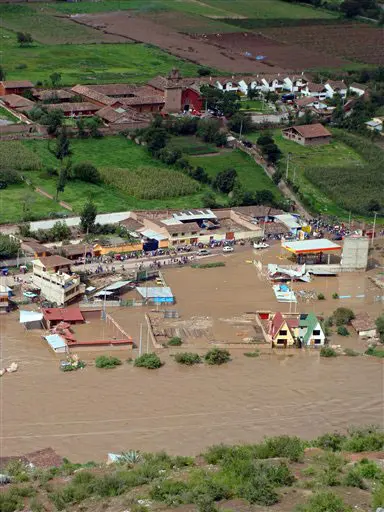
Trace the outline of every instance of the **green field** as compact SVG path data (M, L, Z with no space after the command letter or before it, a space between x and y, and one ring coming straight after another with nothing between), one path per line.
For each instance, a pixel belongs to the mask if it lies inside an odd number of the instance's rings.
M0 28L1 54L2 65L6 70L8 80L15 80L28 79L34 82L39 81L44 82L49 80L49 75L56 71L62 73L62 85L68 85L94 83L133 82L145 82L159 74L167 74L171 68L177 67L184 76L196 76L198 67L191 63L183 61L159 49L143 44L101 44L97 46L89 44L70 45L43 45L36 42L31 48L20 48L17 43L15 35L10 31Z
M336 18L335 14L319 9L312 8L311 6L306 6L294 3L289 3L278 0L236 0L235 2L232 0L205 0L204 3L216 8L224 10L231 13L241 15L245 17L263 19L295 18L299 19L322 18Z
M306 147L285 139L281 136L281 130L272 130L272 135L283 154L278 166L285 176L287 160L287 154L291 152L289 167L289 177L298 187L305 203L313 212L335 216L346 220L349 216L349 212L340 206L339 196L335 195L324 184L324 177L334 175L334 169L345 169L346 175L365 176L364 171L365 162L356 150L335 138L329 145ZM348 190L347 180L345 180L345 187L341 186L341 193L348 194L358 201L358 190ZM247 139L255 142L261 133L247 134ZM316 170L319 174L319 180L309 178L310 173ZM378 191L372 183L372 199ZM342 179L341 174L339 179L335 178L342 186ZM317 181L323 185L321 187L314 185Z
M187 155L203 155L207 154L218 153L218 149L215 145L202 142L201 140L194 136L177 136L172 138L169 143L171 145L175 148L180 150L183 153Z
M215 155L204 157L190 157L189 159L194 166L201 166L206 170L209 176L214 177L221 171L227 169L232 168L236 169L240 182L246 191L253 192L259 191L265 189L272 191L276 199L281 199L282 197L278 188L273 183L261 167L257 165L251 157L240 150L234 150Z
M0 119L9 121L13 123L18 123L20 122L19 119L6 109L4 107L0 106Z
M246 99L243 99L240 104L241 105L240 110L243 111L249 111L267 113L271 113L276 112L267 103L259 99L250 100Z

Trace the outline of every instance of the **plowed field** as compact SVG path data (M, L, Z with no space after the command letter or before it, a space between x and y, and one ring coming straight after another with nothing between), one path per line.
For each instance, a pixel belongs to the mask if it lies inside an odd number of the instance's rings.
M342 26L336 25L310 26L298 28L294 27L262 29L262 34L266 36L287 44L293 44L329 55L371 64L383 65L384 61L384 29L378 28L367 25L361 25L351 24Z

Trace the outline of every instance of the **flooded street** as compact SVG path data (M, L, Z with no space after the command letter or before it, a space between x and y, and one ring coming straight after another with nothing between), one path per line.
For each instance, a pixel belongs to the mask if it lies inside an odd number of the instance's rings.
M383 362L368 356L321 359L317 351L282 350L273 352L267 349L257 358L243 357L244 348L231 350L233 361L222 367L201 366L189 368L179 367L169 355L176 351L169 348L159 351L165 366L156 372L137 368L127 363L113 370L98 370L91 364L98 353L82 352L80 356L90 363L85 370L71 373L61 373L58 368L59 356L54 355L41 340L41 331L25 331L18 323L18 314L0 317L3 365L16 360L21 367L17 373L3 376L1 382L2 455L18 454L50 446L63 455L76 461L105 460L108 452L136 449L152 451L165 450L171 453L195 454L214 443L256 442L265 435L286 434L312 438L324 432L359 424L384 424L383 393ZM289 312L289 305L276 303L270 283L249 262L255 256L251 250L223 257L227 267L202 270L189 268L167 269L163 275L176 296L179 322L196 318L205 319L210 326L210 337L204 341L186 340L184 350L206 351L213 342L236 341L239 329L230 319L261 309ZM308 284L294 284L295 289L309 289L324 293L326 300L298 304L297 311L328 315L339 306L351 307L356 313L367 310L375 318L384 308L375 298L380 292L364 274L345 274L335 278L319 278ZM110 312L136 341L146 308L117 308ZM342 343L363 352L366 344L352 334L348 339L332 338L332 343ZM335 300L330 297L334 292L354 296L346 300ZM112 351L124 361L132 355L129 351ZM276 258L277 248L262 256L266 260Z

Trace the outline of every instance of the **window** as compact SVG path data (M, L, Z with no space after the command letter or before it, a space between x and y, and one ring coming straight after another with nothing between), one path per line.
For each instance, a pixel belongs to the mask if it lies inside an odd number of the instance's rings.
M319 330L314 330L313 333L314 336L319 336L321 333L321 331Z
M277 342L278 345L281 345L286 343L286 340L280 339L278 339Z
M315 345L317 345L321 344L321 340L317 339L314 341Z
M282 336L286 336L287 334L287 330L280 330L279 334Z

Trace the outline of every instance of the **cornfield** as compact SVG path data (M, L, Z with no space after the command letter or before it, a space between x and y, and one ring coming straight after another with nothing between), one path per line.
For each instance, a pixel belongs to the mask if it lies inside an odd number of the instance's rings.
M188 195L196 193L200 187L198 183L192 179L178 171L165 169L148 167L143 166L133 169L111 168L103 168L99 170L104 183L115 187L137 198L144 199L160 199Z
M0 167L3 167L17 169L22 171L37 170L41 169L42 165L40 157L21 143L17 141L9 141L5 142L0 142Z

